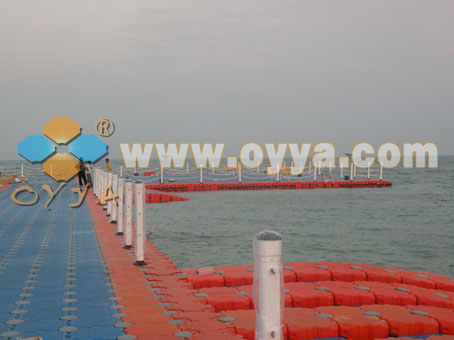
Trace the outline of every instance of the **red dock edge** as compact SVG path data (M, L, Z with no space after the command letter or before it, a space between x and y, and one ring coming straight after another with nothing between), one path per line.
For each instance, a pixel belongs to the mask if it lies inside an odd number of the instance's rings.
M445 334L441 336L430 336L428 340L454 340L454 280L443 275L367 265L324 262L316 263L284 263L285 307L282 339L295 340L334 337L343 337L349 340L373 340L418 335ZM167 340L185 339L196 340L215 340L254 339L255 313L252 295L253 266L227 266L212 268L197 268L180 270L148 240L146 244L145 266L134 266L133 250L123 249L123 238L115 235L115 226L109 223L105 213L90 194L87 201L97 236L110 277L125 332L140 339Z
M165 192L179 192L202 191L233 190L255 190L278 189L305 189L328 188L373 188L388 187L392 185L391 181L383 180L353 180L351 181L299 181L277 182L252 182L230 183L190 183L154 184L150 184L146 185L146 188Z

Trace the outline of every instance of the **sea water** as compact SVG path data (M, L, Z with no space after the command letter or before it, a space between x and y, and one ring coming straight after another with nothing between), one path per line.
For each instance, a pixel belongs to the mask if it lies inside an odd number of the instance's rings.
M398 168L384 171L384 178L393 181L391 188L284 190L228 191L175 193L192 200L165 204L148 204L146 210L147 228L156 227L151 238L154 244L181 268L245 264L253 263L252 240L255 234L266 229L278 231L283 235L283 249L284 261L329 261L352 262L391 266L413 270L429 271L454 276L454 156L440 156L438 169L406 169ZM20 173L20 165L23 161L0 161L0 171ZM42 173L39 166L26 164L25 173L37 174ZM121 161L113 161L114 167L118 169ZM49 177L49 184L55 183Z
M149 204L146 211L148 228L156 227L151 239L156 246L182 268L245 264L253 263L252 240L255 234L266 229L277 231L283 235L283 254L285 262L302 261L330 261L364 263L397 267L412 270L428 271L454 276L454 156L439 157L439 169L393 169L384 171L384 178L392 181L393 185L389 188L286 190L233 191L176 193L192 200L165 204Z

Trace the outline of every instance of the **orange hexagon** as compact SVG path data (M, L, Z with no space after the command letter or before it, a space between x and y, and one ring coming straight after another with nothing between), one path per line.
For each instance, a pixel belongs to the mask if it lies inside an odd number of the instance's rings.
M64 154L58 153L53 156L49 159L43 163L43 171L52 178L57 181L68 181L78 173L78 169L76 168L78 161L73 158L69 155L65 153Z
M80 135L81 131L80 125L75 122L71 119L66 116L64 117L56 117L47 123L43 127L43 133L48 137L58 144L67 144L76 137Z

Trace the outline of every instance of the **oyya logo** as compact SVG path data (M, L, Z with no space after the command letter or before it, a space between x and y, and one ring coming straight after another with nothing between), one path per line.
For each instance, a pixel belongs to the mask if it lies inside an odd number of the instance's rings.
M30 135L18 144L18 153L27 160L32 163L42 163L43 172L55 180L66 182L73 178L78 173L78 169L77 165L79 160L95 162L107 153L107 144L94 135L87 135L81 134L81 126L66 116L64 117L56 117L44 125L42 131L43 135ZM57 152L57 145L69 145L69 153L61 153Z

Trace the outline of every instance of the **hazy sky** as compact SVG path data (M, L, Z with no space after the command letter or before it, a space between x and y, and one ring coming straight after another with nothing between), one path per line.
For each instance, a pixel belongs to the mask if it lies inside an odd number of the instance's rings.
M107 140L113 158L120 156L118 142L226 142L226 155L239 153L240 146L247 142L333 142L339 153L349 151L357 142L370 142L377 146L384 142L437 142L441 154L454 154L454 0L310 0L151 0L49 1L0 0L0 159L19 159L16 144L29 134L39 134L43 124L57 115L68 115L82 125L85 133L92 133L94 123L99 117L108 116L116 123L116 134Z

